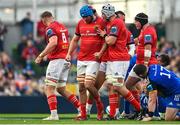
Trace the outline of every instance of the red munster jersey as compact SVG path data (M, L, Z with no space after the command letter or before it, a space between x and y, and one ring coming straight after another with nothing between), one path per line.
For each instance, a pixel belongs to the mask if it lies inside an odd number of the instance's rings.
M110 21L107 25L107 33L109 36L113 36L117 37L117 39L114 45L112 45L108 46L108 59L109 57L108 61L128 61L130 59L130 55L128 54L128 50L126 46L127 42L127 30L125 25L123 21L122 20L122 19L117 18L115 19L111 22Z
M47 40L51 37L55 35L56 36L58 37L58 43L56 47L52 52L48 54L48 59L52 60L53 59L59 59L57 58L65 59L66 55L68 51L69 44L68 37L68 29L62 24L58 22L55 21L49 25L46 30L46 34Z
M144 48L146 44L150 44L152 45L151 48L151 54L152 52L151 57L149 63L149 65L153 64L157 64L156 55L155 57L157 42L157 35L155 29L152 25L148 25L150 26L145 27L145 29L142 29L140 34L138 38L139 42L137 46L137 51L136 49L137 55L137 59L136 63L139 64L144 64Z
M80 50L78 54L78 60L83 61L97 61L97 60L94 55L94 53L98 52L100 51L103 44L104 43L103 38L98 35L95 27L97 27L103 30L104 30L104 24L102 18L98 17L97 16L96 20L89 24L88 24L82 19L79 21L76 27L75 35L80 36Z
M126 47L127 45L128 51L130 49L129 46L131 44L136 44L134 42L134 38L131 32L127 29L127 35L128 33L127 42Z

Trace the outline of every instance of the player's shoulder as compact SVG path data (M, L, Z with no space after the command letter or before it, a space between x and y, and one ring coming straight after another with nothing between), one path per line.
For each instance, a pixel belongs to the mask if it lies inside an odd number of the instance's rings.
M77 24L78 25L84 25L85 23L83 19L80 19Z
M155 28L152 24L148 24L150 25L148 26L144 29L145 34L147 31L147 33L151 33L155 32Z
M123 24L124 24L123 20L119 18L115 18L112 23L115 24L120 24L118 25Z

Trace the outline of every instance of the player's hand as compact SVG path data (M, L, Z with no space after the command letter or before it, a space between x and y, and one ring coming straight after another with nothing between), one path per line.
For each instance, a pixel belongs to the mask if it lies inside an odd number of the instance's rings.
M71 55L67 54L65 60L68 62L72 61L71 60Z
M138 38L136 38L134 39L135 45L138 45L139 41Z
M100 59L102 55L102 53L100 52L96 52L95 54L94 52L94 57L95 55L96 59Z
M145 117L141 120L144 121L151 121L152 119L152 117Z
M35 60L36 65L37 64L41 63L41 62L43 59L44 58L39 55Z
M104 37L106 33L106 31L102 30L99 28L96 30L98 32L96 33L102 37Z

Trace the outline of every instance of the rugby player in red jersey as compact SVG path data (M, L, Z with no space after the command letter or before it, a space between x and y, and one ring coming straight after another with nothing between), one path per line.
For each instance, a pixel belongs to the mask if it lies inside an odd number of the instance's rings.
M58 120L59 118L57 112L57 99L55 93L56 89L59 94L66 98L79 110L79 102L76 96L72 94L66 90L66 82L68 77L69 67L69 62L66 61L65 58L68 51L69 44L68 37L68 29L62 24L54 20L54 19L51 13L47 11L45 11L42 15L42 19L43 23L47 26L46 33L47 45L45 49L41 52L37 58L36 57L35 63L41 63L41 62L46 55L50 61L47 68L46 75L46 81L45 79L46 87L46 94L49 107L50 111L51 111L51 115L43 120Z
M75 34L71 41L70 45L66 59L69 60L71 59L71 53L75 50L73 49L77 48L78 42L80 39L80 51L78 55L77 70L77 79L79 86L80 101L81 105L80 104L81 110L81 115L76 119L79 120L85 120L87 119L86 108L87 95L86 90L88 90L90 94L91 93L94 98L96 102L97 110L97 119L100 120L103 118L103 113L104 109L98 91L95 87L95 82L99 67L100 60L96 58L96 53L101 51L103 44L103 38L98 35L96 31L97 28L103 29L104 28L103 24L103 20L99 17L94 15L91 7L87 5L84 5L80 10L80 14L82 18L77 24Z
M134 38L131 32L127 29L128 36L127 40L127 44L128 52L131 56L132 58L135 53L135 45ZM129 112L130 106L130 105L128 101L126 100L124 100L124 112L120 115L123 117L129 117L130 115L130 110ZM140 91L142 91L138 89L141 88L140 85L141 84L136 84L136 89L135 89L132 91L131 92L137 101L140 102ZM116 13L117 17L121 18L125 23L125 13L121 11L117 11Z
M135 16L135 22L136 28L141 30L140 34L136 40L138 40L137 48L136 49L137 59L136 64L143 64L148 67L148 66L152 64L156 64L158 63L156 57L155 53L156 53L157 40L157 36L155 28L150 24L148 22L148 17L147 15L143 13L140 13ZM136 86L135 86L137 82L141 81L141 78L136 75L136 73L134 73L133 68L132 68L127 79L125 83L127 88L136 94ZM134 118L137 116L137 113L135 113Z
M128 54L128 50L126 46L127 42L127 31L125 25L125 24L122 19L116 18L114 6L110 5L111 4L107 4L102 7L102 15L103 19L107 21L106 30L108 31L104 31L99 29L99 35L103 37L105 41L108 46L108 57L106 75L107 82L109 83L109 97L110 113L108 117L106 118L109 120L115 119L116 107L117 109L119 93L121 95L130 102L136 109L136 110L140 111L140 105L133 96L131 92L126 88L124 84L124 80L129 63L130 55Z

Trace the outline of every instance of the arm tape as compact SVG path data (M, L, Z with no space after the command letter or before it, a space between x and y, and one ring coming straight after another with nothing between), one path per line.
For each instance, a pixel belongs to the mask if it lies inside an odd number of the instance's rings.
M131 44L129 45L130 49L128 53L129 53L130 56L131 54L131 58L134 54L135 50L135 44Z
M144 50L144 55L145 57L149 57L150 58L151 57L151 53L153 53L149 50L144 49L146 50Z

